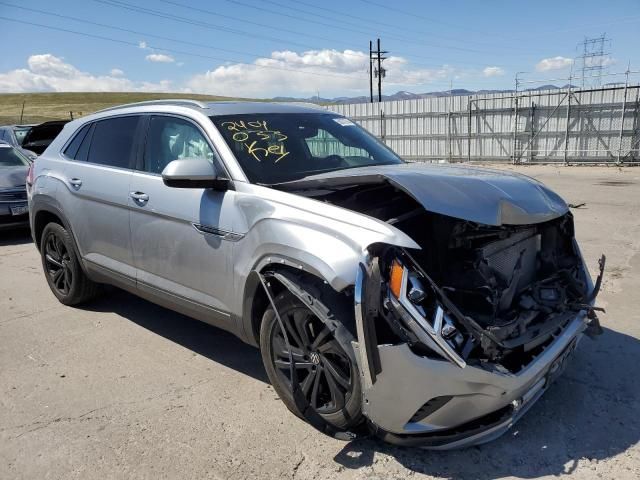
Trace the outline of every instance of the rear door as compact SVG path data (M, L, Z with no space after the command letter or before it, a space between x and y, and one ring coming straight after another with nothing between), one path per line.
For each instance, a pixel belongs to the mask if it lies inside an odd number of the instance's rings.
M139 145L138 134L142 124L140 115L130 115L99 120L82 128L65 149L64 154L68 160L64 173L64 184L67 189L58 190L58 198L74 232L81 254L89 267L110 275L130 285L135 286L135 275L129 226L129 185Z
M209 189L171 188L163 184L161 172L170 161L180 158L203 157L215 164L219 172L223 172L218 156L207 137L197 124L186 118L168 115L152 115L149 120L142 163L131 178L131 232L138 287L142 295L154 297L154 301L161 303L166 299L167 306L210 323L230 328L227 300L233 286L232 245L238 238L231 235L235 192L231 191L222 192Z

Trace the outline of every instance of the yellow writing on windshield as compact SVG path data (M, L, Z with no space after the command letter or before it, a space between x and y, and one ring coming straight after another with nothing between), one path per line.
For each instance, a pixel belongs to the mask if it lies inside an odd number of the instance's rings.
M231 132L233 132L232 139L236 142L242 143L250 155L258 162L269 159L274 159L274 163L277 163L291 153L286 148L285 141L289 138L279 130L270 129L266 120L255 120L250 122L240 121L228 121L222 122L221 126Z

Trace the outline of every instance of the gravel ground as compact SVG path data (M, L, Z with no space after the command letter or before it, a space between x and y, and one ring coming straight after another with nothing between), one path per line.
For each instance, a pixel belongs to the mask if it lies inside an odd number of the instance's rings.
M488 445L450 452L396 448L368 439L346 443L323 436L287 412L268 383L257 351L226 333L161 308L118 290L79 310L60 305L47 288L36 250L25 232L0 233L0 478L83 478L295 478L538 478L567 474L580 479L640 478L640 385L638 374L640 355L640 216L640 169L533 167L518 169L545 182L574 204L587 203L574 211L578 237L590 267L595 271L600 252L608 255L607 274L598 303L608 310L601 318L606 332L596 342L585 338L564 375L509 433Z

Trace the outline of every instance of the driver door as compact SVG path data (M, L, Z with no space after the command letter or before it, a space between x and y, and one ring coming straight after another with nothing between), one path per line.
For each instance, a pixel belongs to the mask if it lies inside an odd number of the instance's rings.
M149 117L142 163L132 175L129 201L131 210L130 223L137 287L141 295L150 297L156 302L212 324L228 328L231 322L227 302L233 282L232 253L233 242L225 238L223 232L231 232L234 191L219 192L209 189L168 187L162 182L161 172L170 161L181 158L205 157L219 168L220 161L203 131L192 120L170 115L154 115Z

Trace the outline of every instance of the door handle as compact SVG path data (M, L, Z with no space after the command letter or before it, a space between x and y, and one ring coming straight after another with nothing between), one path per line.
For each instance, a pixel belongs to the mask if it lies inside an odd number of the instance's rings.
M149 196L145 193L137 191L135 192L130 192L130 197L136 201L137 203L142 204L146 203L149 200Z
M81 180L78 178L71 178L69 181L69 182L74 188L79 189L82 185L82 180Z

